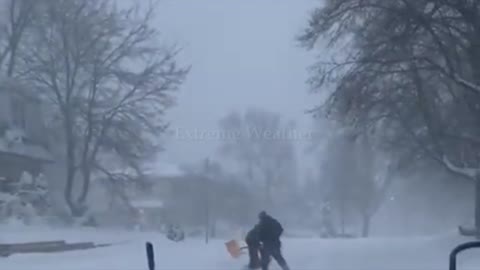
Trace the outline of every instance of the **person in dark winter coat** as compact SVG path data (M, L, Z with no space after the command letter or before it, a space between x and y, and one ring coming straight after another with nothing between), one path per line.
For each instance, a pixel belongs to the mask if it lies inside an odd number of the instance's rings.
M290 270L281 252L281 244L280 237L283 232L283 228L281 224L275 219L269 215L265 211L259 212L259 221L258 225L259 235L260 242L262 243L261 256L261 262L262 270L267 270L270 262L270 258L273 257L283 270Z
M259 237L259 227L257 223L246 235L245 241L248 247L249 261L248 268L251 269L257 269L261 267L261 262L259 257L259 253L261 246L260 240Z

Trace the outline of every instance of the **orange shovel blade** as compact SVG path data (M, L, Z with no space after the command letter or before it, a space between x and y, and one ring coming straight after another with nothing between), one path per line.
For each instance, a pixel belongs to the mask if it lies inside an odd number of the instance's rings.
M229 253L233 258L237 258L241 256L243 253L240 246L236 240L232 240L225 243L227 250Z

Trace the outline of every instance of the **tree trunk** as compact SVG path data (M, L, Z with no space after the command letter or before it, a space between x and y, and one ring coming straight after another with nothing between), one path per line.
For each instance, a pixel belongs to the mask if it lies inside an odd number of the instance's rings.
M345 233L345 215L346 215L345 210L345 202L343 198L341 198L340 205L340 212L341 230L341 234L344 235Z
M473 40L471 40L471 45L469 49L470 58L470 64L472 71L473 75L472 77L476 85L480 84L480 43L480 37L474 36ZM474 213L475 217L475 227L476 235L477 239L480 239L480 175L477 174L475 178L475 197L474 201L475 201ZM480 31L480 30L480 29L476 29Z
M212 238L216 238L216 219L214 218L212 218L211 223L210 235Z
M89 166L87 165L83 165L82 170L83 179L83 183L81 193L78 199L78 203L83 204L85 203L88 195L91 179L91 171Z
M253 166L251 161L248 161L247 168L247 177L251 184L252 183L253 183L254 178L253 171Z
M267 181L267 183L265 187L265 205L266 209L268 209L273 205L271 191L271 186L270 181Z
M78 211L76 202L75 201L73 197L73 192L75 176L75 169L73 163L72 165L73 162L70 157L70 152L72 152L71 147L67 146L67 167L66 184L64 192L65 200L73 216L77 216L79 211Z
M10 49L10 56L8 65L7 70L7 76L12 78L14 70L16 61L16 55L18 46L18 42L16 40L11 42L15 42L14 43Z
M362 216L362 237L366 238L369 237L370 230L371 216L369 214L365 213L363 213Z
M273 173L269 170L271 169L266 169L265 174L265 205L266 209L270 209L274 205L272 193L272 189L275 181L274 182Z
M109 205L108 209L111 211L113 210L115 202L115 196L113 192L110 192L109 195L110 196L109 201Z
M76 173L75 158L75 139L73 133L73 129L70 114L68 111L65 111L64 127L64 131L66 136L66 159L67 175L66 184L64 192L65 200L69 209L74 217L79 217L83 215L85 209L80 205L74 199L74 193L73 195L75 177Z
M480 182L478 178L478 176L475 182L475 208L474 206L475 211L474 216L475 214L475 225L476 237L480 239Z
M205 243L209 244L210 228L210 204L209 195L210 197L209 190L210 186L209 183L210 163L208 157L205 161L205 166L204 187L205 191L204 195L205 203Z

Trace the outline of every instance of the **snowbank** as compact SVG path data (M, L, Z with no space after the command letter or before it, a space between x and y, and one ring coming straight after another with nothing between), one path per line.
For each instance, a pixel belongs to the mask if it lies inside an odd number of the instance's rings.
M225 250L224 245L225 240L212 240L207 246L202 239L188 239L184 242L176 243L166 240L162 234L117 231L83 230L53 230L46 228L0 228L2 235L0 241L55 240L59 239L71 241L123 242L116 246L108 248L55 254L17 255L7 258L0 258L0 269L44 270L103 270L108 269L131 270L146 270L146 262L144 248L145 241L154 242L157 261L157 269L173 270L178 269L188 270L201 269L217 270L232 269L241 269L247 262L246 255L236 260L229 257ZM448 269L448 255L453 246L468 240L453 234L439 237L409 238L391 238L340 240L308 239L284 239L284 253L292 269L311 270L427 270ZM460 256L459 265L461 270L472 269L480 269L480 250ZM278 270L278 266L274 263L271 270Z

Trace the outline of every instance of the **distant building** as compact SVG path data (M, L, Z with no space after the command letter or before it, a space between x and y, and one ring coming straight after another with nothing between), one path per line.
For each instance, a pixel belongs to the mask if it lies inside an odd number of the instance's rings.
M177 182L182 182L186 175L184 171L180 169L178 165L164 162L156 162L144 171L144 177L135 183L135 186L129 190L129 196L132 206L138 210L138 222L141 228L148 229L161 229L160 226L169 224L171 220L168 216L166 206L167 208L166 202L177 186Z
M41 101L32 94L33 92L25 86L10 79L0 79L0 190L5 191L5 184L9 182L14 182L18 180L23 172L27 172L35 177L41 172L44 164L54 161L48 149L46 128L45 128Z

